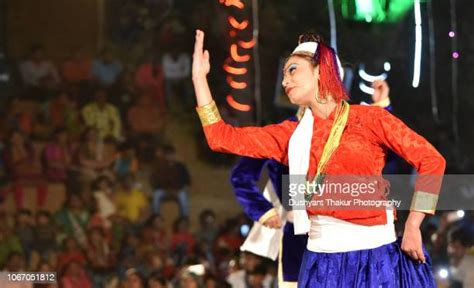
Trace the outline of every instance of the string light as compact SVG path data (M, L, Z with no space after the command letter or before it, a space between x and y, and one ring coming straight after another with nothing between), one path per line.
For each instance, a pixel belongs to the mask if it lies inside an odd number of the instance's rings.
M227 18L230 25L235 29L239 30L243 30L247 28L249 23L249 21L247 20L243 20L242 22L238 22L233 16L230 16Z
M223 68L227 73L235 75L243 75L247 73L247 68L239 68L231 66L227 64L225 64L224 63Z
M254 37L252 40L245 42L247 41L238 41L239 46L245 49L250 49L254 47L256 43L256 39Z
M220 3L223 4L228 7L231 6L233 6L239 9L243 9L245 7L243 3L239 0L219 0Z
M247 88L247 83L245 82L238 82L233 80L232 76L228 75L226 78L227 81L230 86L234 89L241 90Z
M238 40L231 44L229 48L230 56L223 65L223 69L227 73L226 80L231 89L238 90L242 90L247 88L248 86L247 82L243 81L236 81L233 76L240 76L248 74L248 69L244 67L243 68L235 67L235 63L241 63L250 61L251 57L249 53L239 54L238 48L245 49L252 49L256 43L256 39L253 38L249 41ZM249 27L249 20L245 19L239 22L232 14L226 18L231 28L228 35L232 38L238 38L238 31L243 31ZM247 112L252 109L252 105L243 104L234 99L234 97L230 94L225 98L230 107L238 111ZM239 0L219 0L220 3L228 7L232 6L239 9L244 9L245 5Z
M250 55L239 55L237 49L238 51L238 47L237 44L232 44L230 48L230 52L232 60L233 60L236 62L246 62L250 60Z
M242 104L236 101L235 100L232 95L228 95L226 98L227 103L233 108L240 111L246 112L250 111L252 107L250 105Z

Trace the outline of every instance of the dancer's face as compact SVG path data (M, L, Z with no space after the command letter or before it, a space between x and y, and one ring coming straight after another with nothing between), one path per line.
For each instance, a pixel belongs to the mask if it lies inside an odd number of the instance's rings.
M318 68L313 66L310 61L300 56L291 56L286 63L283 70L283 78L282 85L291 103L302 106L308 106L314 99L317 92L318 94L318 83L319 77Z

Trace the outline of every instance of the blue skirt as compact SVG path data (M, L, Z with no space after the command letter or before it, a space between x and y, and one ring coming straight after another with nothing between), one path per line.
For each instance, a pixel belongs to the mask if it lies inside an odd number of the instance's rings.
M372 249L354 251L337 253L322 253L306 250L303 257L298 280L298 287L302 288L325 287L330 288L345 287L385 287L397 287L410 288L417 287L424 288L437 287L432 273L431 260L425 249L426 264L420 264L412 259L401 250L401 240Z

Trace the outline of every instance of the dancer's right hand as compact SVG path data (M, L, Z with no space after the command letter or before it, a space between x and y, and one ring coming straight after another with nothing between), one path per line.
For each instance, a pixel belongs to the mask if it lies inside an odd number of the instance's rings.
M280 228L282 227L282 223L279 215L275 215L267 219L263 224L264 226L275 229Z
M193 57L192 72L192 76L193 80L200 80L206 77L210 70L209 52L207 50L203 50L204 32L200 30L196 30L194 50Z

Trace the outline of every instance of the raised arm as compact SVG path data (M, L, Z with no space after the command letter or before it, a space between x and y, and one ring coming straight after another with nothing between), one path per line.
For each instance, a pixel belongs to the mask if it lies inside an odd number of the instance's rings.
M196 31L192 70L192 78L198 107L197 111L201 120L208 143L211 149L215 151L228 153L257 158L268 158L285 163L287 160L287 150L289 138L296 127L297 123L290 121L285 121L279 124L262 127L245 127L241 128L233 127L225 123L221 118L218 110L211 93L207 80L207 75L210 70L209 52L203 49L204 33L199 30Z

